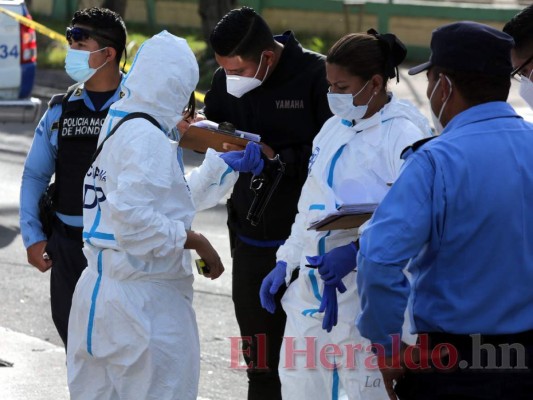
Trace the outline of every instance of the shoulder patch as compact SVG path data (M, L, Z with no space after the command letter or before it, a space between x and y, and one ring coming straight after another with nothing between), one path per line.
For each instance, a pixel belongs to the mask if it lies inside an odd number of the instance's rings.
M48 107L51 108L56 105L61 104L63 100L66 95L66 93L60 93L62 94L57 94L53 96L52 97L49 101L48 103Z
M439 136L430 136L432 137L425 138L417 141L403 150L400 156L400 158L404 160L419 149L422 146L426 143L434 139Z

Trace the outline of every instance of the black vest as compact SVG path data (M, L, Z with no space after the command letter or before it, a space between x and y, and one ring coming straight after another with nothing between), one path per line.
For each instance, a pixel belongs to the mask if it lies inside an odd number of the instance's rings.
M68 102L71 93L66 94L62 103L63 107L58 126L58 150L56 162L55 177L56 187L55 191L56 211L63 214L77 216L82 215L83 203L83 195L82 191L84 177L90 165L91 158L95 152L100 131L108 111L108 108L96 112L89 109L82 99Z

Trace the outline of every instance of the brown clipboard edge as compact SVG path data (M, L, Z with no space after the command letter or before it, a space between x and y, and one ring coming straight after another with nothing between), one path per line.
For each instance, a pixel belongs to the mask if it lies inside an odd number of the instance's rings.
M362 225L372 217L372 213L365 213L361 214L337 214L326 217L322 220L315 222L306 230L326 231L333 230L348 229L352 229L360 227ZM352 221L357 221L353 224Z
M245 147L250 140L233 135L225 132L191 125L181 137L179 142L179 146L199 152L205 153L209 147L219 152L227 152L222 146L223 143L228 143L240 146Z

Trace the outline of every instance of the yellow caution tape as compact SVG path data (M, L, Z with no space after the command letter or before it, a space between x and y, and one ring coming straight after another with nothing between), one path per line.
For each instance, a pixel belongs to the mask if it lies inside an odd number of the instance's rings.
M0 6L0 12L5 14L11 17L22 24L36 30L38 32L47 36L64 44L68 44L68 43L64 34L60 34L33 20L6 9Z
M64 44L68 45L65 35L58 33L35 21L31 19L6 9L0 6L0 13L3 13L11 17L20 23L31 28L40 33ZM196 91L195 96L196 100L202 103L204 102L205 96L204 94ZM131 64L127 63L125 69L126 71L129 70L130 65Z
M205 97L205 95L204 94L197 91L195 91L195 96L196 100L202 103L204 103Z

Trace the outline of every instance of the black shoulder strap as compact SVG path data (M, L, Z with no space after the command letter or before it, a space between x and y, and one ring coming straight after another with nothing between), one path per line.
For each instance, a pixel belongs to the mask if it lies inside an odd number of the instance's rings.
M48 103L48 107L51 108L56 105L61 104L62 106L61 113L57 121L52 122L51 130L57 129L60 133L62 128L60 125L60 123L69 103L70 98L77 89L76 88L71 90L66 93L57 94L52 97ZM58 144L61 139L62 135L58 135Z
M405 160L406 158L415 152L423 145L431 140L439 136L432 136L417 141L415 142L411 145L402 150L402 152L400 156L400 158Z
M105 142L110 138L123 123L129 120L137 118L142 118L147 120L159 129L161 129L160 125L155 118L150 115L146 113L140 112L134 112L127 115L123 118L117 123L98 147L95 152L91 160L90 164L91 166L101 151Z
M61 94L56 94L49 100L48 104L48 108L52 108L54 106L62 103L64 98L67 96L67 93L59 93Z

